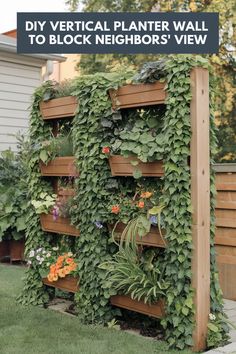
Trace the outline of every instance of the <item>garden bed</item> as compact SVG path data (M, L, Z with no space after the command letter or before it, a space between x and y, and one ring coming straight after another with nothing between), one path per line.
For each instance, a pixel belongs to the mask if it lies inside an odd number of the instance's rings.
M76 97L70 96L66 96L68 97L63 97L52 99L48 101L42 102L40 104L40 110L44 120L55 119L74 117L76 111L77 105Z
M112 176L133 176L133 174L137 169L141 171L143 176L156 177L160 177L164 175L164 166L162 161L150 162L144 163L134 157L130 157L126 158L120 155L114 155L109 158L109 162L111 170ZM130 161L137 161L139 162L137 166L133 166Z
M145 245L154 247L158 247L165 248L166 246L166 242L162 235L160 233L157 227L152 226L150 232L146 235L141 238L137 235L136 240L137 244ZM125 228L127 226L123 223L121 222L116 225L116 228L114 234L116 240L120 240L121 234ZM108 227L110 231L112 231L114 227L114 225L109 225Z
M45 285L53 287L61 290L70 292L75 293L79 290L78 282L78 278L76 278L71 276L67 276L64 278L60 278L56 281L54 282L50 282L47 278L43 278L42 280Z
M110 300L112 305L123 308L128 310L133 311L157 318L162 318L164 315L164 304L163 300L160 300L154 304L148 305L150 304L146 304L142 301L134 300L130 298L132 297L125 295L114 295L116 296L112 296Z
M151 84L138 84L136 85L132 84L121 87L117 90L110 90L109 93L112 101L112 105L113 109L133 108L138 107L148 106L160 104L165 103L166 96L166 92L164 91L165 83L156 82Z
M80 231L70 224L70 219L65 218L58 216L56 220L54 222L52 214L41 214L40 217L41 224L43 231L61 234L71 235L72 236L78 236L80 235Z
M41 175L44 176L77 176L78 174L76 171L75 162L75 158L72 156L69 156L65 157L56 157L54 160L50 161L47 165L42 162L40 164Z

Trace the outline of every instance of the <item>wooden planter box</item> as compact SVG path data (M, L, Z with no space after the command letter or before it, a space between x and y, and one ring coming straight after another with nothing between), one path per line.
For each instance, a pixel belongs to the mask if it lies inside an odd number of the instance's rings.
M162 161L160 161L144 163L137 159L138 158L132 157L126 158L120 155L114 155L109 158L109 162L112 176L133 176L134 171L138 169L141 171L143 176L156 177L160 177L164 175L164 166ZM139 161L139 164L137 166L133 166L130 161Z
M56 98L45 102L41 102L40 105L40 110L44 120L55 119L74 117L76 110L77 106L77 102L76 97L71 96L67 96L67 97Z
M137 235L136 240L137 244L145 245L148 246L165 248L166 246L166 242L162 235L160 233L157 227L152 226L150 232L145 236L141 238ZM115 234L115 239L118 240L120 239L121 234L125 228L127 226L121 222L116 225ZM114 227L114 225L108 225L109 230L112 231Z
M10 259L11 263L13 261L23 261L24 259L25 242L22 238L21 240L11 240L9 241Z
M53 282L48 281L48 279L47 278L43 278L42 280L45 285L56 288L61 290L70 292L75 293L79 290L78 282L78 278L76 278L71 276L67 276L64 278L59 278L57 281Z
M74 236L79 236L80 234L79 230L74 227L74 226L70 224L70 219L59 217L54 222L53 217L53 215L49 214L41 214L40 217L41 224L43 232L44 231L53 233L64 234Z
M75 159L72 155L67 157L57 157L53 160L48 163L47 165L41 162L40 165L41 175L44 176L78 176L75 165Z
M112 305L123 308L128 310L133 311L157 318L163 318L165 313L164 308L164 304L163 300L160 300L154 304L150 305L146 304L142 301L134 300L129 296L125 295L117 295L111 297L110 301Z
M110 97L112 101L112 105L113 109L117 109L132 108L147 106L155 105L165 103L166 96L166 92L164 91L165 83L155 82L157 83L145 84L138 84L136 85L132 84L121 87L117 90L109 90Z
M3 258L9 257L10 252L9 247L9 242L10 241L4 240L0 242L0 260L5 259Z

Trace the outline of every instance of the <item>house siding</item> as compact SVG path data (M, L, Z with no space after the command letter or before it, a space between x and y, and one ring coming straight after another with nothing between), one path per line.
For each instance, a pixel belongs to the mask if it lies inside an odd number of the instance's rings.
M41 69L42 63L25 58L9 55L9 57L0 52L0 151L6 150L10 147L13 151L16 151L16 141L15 134L19 132L26 133L29 125L29 116L30 112L29 110L32 100L32 95L36 87L40 85L41 79Z

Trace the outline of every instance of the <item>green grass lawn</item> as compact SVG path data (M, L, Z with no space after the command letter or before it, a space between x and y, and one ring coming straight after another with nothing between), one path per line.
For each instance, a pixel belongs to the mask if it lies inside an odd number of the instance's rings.
M16 304L15 298L20 292L22 285L22 278L24 274L24 269L20 267L4 265L0 264L0 354L7 354L74 354L139 354L150 353L148 354L180 353L177 351L168 351L165 343L115 330L96 326L96 327L82 325L77 318L70 317L53 311L35 307L26 307ZM188 351L180 351L184 354L191 353Z

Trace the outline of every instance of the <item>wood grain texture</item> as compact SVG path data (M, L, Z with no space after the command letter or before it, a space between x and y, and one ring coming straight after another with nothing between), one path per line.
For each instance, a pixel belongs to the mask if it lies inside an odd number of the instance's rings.
M42 229L43 231L60 234L64 234L72 236L77 236L77 238L80 234L79 230L74 227L74 226L70 224L70 220L59 216L54 222L53 217L53 215L49 214L42 214L41 213L40 218Z
M191 73L191 88L192 92L191 111L191 126L192 130L191 147L191 194L193 210L193 216L192 235L193 241L192 270L193 274L192 279L192 285L195 290L195 297L194 301L195 307L195 315L196 325L193 335L194 345L193 350L200 351L206 348L206 343L208 316L210 311L210 197L209 144L209 76L207 70L200 68L194 68Z
M71 96L67 96L67 97L56 98L45 102L41 102L40 105L40 109L42 116L44 120L55 119L67 118L74 117L77 107L77 102L76 97Z
M156 177L160 177L164 175L164 169L163 162L161 161L152 162L144 163L137 159L138 158L132 157L126 158L120 155L114 155L109 158L109 162L111 170L112 176L133 176L134 171L138 169L139 170L141 171L143 176ZM136 166L133 166L130 161L137 161L140 163Z
M161 300L154 304L149 305L144 303L143 301L133 300L130 296L124 295L115 295L117 296L112 296L110 300L112 305L126 309L140 313L150 316L158 318L162 318L163 317L165 312L164 307L164 302Z
M61 290L70 292L75 293L79 290L78 282L78 278L75 278L71 276L67 276L64 278L60 278L55 282L49 282L47 278L43 278L42 280L45 285L56 288Z
M151 84L139 84L135 85L133 84L127 85L122 87L117 90L110 90L109 93L112 101L112 105L113 109L117 109L132 108L148 106L160 104L165 102L166 97L166 93L164 89L165 83L156 82Z
M72 155L67 157L56 157L54 160L50 161L47 165L42 162L40 164L41 175L44 176L77 176L79 175L78 171L76 171L75 163L75 159Z
M136 239L136 243L144 246L148 246L164 248L166 247L166 242L164 238L160 233L157 227L152 226L150 232L146 235L141 238L137 235ZM120 240L121 233L122 233L126 226L126 225L120 222L116 225L115 234L115 238L116 240ZM110 231L112 231L114 227L114 225L109 225L108 227Z

